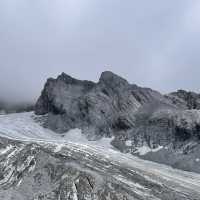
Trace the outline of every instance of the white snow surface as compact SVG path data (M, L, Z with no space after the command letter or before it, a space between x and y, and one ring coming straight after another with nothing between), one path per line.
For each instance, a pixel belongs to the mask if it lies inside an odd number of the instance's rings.
M132 141L130 140L128 140L125 142L126 146L130 146L129 147L132 145Z
M107 148L111 148L112 147L110 143L111 142L113 138L103 138L97 141L88 141L86 137L83 135L81 130L76 128L62 134L56 133L50 130L51 129L44 128L38 123L33 119L38 116L36 116L33 112L27 112L25 113L17 113L5 115L0 115L0 136L5 137L12 139L17 139L21 140L22 139L26 141L28 140L47 141L55 141L56 143L60 143L60 148L62 145L62 143L67 142L73 142L77 143L78 142L84 144L91 144ZM8 149L4 150L3 148L0 152L8 150Z
M174 189L174 184L181 187L180 190L183 188L196 192L200 195L200 174L174 169L171 167L149 161L143 160L137 157L128 154L124 154L114 150L110 144L111 138L105 138L98 141L89 141L81 134L81 130L76 129L70 131L63 136L50 130L44 128L34 121L33 117L35 117L33 113L29 112L30 113L26 113L3 115L0 116L0 136L12 139L31 142L37 142L44 145L52 144L56 146L55 151L59 152L65 145L74 151L83 152L87 155L99 155L103 159L109 160L109 162L121 165L131 169L139 172L147 179L157 182L158 184L162 184L161 179L164 180ZM137 150L141 153L146 153L147 149L143 147L143 150ZM4 153L10 149L0 149L0 153ZM179 187L176 187L176 190L179 190ZM123 178L117 177L121 180Z
M162 149L164 147L162 146L158 146L158 147L153 149L149 147L146 145L145 147L145 145L141 147L138 147L136 151L133 153L137 153L141 156L146 154L150 152L156 152Z
M0 149L0 153L1 155L7 153L11 148L12 150L12 145L7 146L6 148L2 149Z
M196 162L200 162L200 159L198 158L195 159Z

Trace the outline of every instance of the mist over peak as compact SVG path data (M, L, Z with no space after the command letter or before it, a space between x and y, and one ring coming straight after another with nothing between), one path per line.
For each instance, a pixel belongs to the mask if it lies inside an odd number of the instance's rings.
M156 0L149 2L137 1L135 0L124 2L118 0L106 1L108 0L97 1L85 0L84 3L80 0L62 0L51 2L47 1L15 0L11 2L6 0L1 0L0 3L0 73L0 99L3 98L7 101L35 101L39 96L44 83L48 77L54 77L62 71L80 79L98 81L99 74L103 71L112 71L127 79L129 82L148 87L153 88L163 93L168 93L182 88L188 90L199 92L200 79L199 78L200 70L199 66L200 62L198 52L200 51L199 16L200 1L196 1L178 0L175 2L171 0L163 2Z

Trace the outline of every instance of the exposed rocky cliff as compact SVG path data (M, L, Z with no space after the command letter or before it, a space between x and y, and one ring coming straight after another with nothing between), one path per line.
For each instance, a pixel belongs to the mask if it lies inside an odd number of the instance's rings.
M50 115L46 124L49 127L59 132L63 132L73 128L82 128L86 133L91 132L97 136L104 135L111 135L119 131L129 130L135 126L136 119L135 118L136 114L140 108L146 106L144 105L157 104L161 107L174 107L169 100L165 98L159 93L147 88L141 88L135 85L131 85L127 81L111 72L103 72L98 83L77 80L63 73L56 79L48 79L41 96L36 104L35 113L38 114L46 114Z

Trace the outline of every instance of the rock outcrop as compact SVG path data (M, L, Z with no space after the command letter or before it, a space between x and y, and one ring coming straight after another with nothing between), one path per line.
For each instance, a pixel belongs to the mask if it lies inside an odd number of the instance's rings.
M190 92L183 90L178 90L177 92L169 93L171 94L164 96L167 98L171 99L171 100L174 104L186 109L198 109L199 111L200 107L200 94L198 94L194 92Z
M35 113L40 115L47 114L49 115L47 126L59 132L63 132L73 128L78 128L87 129L87 132L94 132L98 135L110 135L113 130L126 130L134 127L135 121L135 115L139 108L147 103L156 102L171 103L167 100L159 93L147 88L141 88L135 85L131 85L124 79L110 72L103 72L98 83L94 83L89 81L83 81L77 80L63 73L56 79L49 78L35 107Z

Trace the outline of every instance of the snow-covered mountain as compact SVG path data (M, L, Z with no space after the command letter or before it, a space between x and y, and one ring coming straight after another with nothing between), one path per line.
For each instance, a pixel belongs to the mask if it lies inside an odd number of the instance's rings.
M0 115L0 200L135 200L200 200L200 95L192 92L187 92L182 90L166 95L148 88L143 88L129 83L124 79L111 72L103 72L98 83L77 80L63 73L55 79L49 78L35 107L35 112L29 112Z
M129 200L190 200L200 199L200 176L199 174L177 170L167 166L140 159L129 154L124 154L113 148L110 144L111 139L106 138L102 138L98 141L88 141L78 128L60 135L39 125L43 122L45 116L39 117L32 113L1 115L0 118L0 200L9 200L13 199L18 200L66 200L120 200L124 199Z

